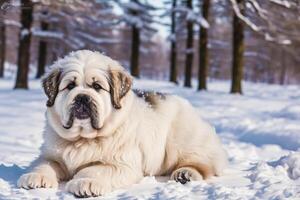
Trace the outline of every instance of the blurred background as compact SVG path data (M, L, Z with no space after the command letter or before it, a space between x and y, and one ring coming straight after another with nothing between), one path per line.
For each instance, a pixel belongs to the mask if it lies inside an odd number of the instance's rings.
M88 0L0 0L0 77L15 78L15 88L28 88L28 76L32 78L40 78L54 61L72 51L82 49L97 50L117 60L136 77L171 81L175 83L181 83L188 88L194 86L201 90L207 88L207 79L230 79L232 83L231 88L231 93L242 93L242 80L275 84L300 84L300 0L294 0ZM198 80L197 86L193 80Z

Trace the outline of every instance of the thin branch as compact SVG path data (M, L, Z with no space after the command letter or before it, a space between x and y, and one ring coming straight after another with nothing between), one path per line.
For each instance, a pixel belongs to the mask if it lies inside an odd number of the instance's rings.
M235 1L237 0L230 0L231 3L234 11L238 18L239 18L250 27L253 31L258 32L262 30L263 29L252 22L251 21L251 20L242 14L241 13L240 9L237 2Z

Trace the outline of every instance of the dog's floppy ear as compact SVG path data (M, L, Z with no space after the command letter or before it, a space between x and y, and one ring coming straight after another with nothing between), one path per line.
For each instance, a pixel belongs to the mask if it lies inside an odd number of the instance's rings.
M55 68L57 69L54 69L42 79L42 85L44 89L44 91L48 98L47 103L47 107L50 107L54 105L55 99L58 93L59 82L61 73L61 71L59 68Z
M120 109L121 107L121 100L128 92L131 88L132 84L132 78L127 72L119 70L112 70L110 71L109 72L110 90L111 100L112 104L115 109Z

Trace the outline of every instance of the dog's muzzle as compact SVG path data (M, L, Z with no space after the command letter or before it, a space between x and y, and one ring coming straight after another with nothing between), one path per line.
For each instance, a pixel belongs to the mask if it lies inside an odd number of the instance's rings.
M91 125L94 129L99 130L98 123L99 118L96 105L91 97L85 94L78 94L74 99L74 101L71 107L69 120L68 121L63 127L66 129L70 129L72 126L75 118L76 119L82 120L89 119L90 119L91 123Z
M91 117L91 97L87 96L89 95L82 94L78 94L74 99L73 113L74 117L80 120L82 120L87 119Z

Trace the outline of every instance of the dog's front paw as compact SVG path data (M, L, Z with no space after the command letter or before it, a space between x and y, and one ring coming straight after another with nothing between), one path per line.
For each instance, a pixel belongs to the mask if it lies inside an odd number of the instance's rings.
M77 197L94 197L103 195L111 191L111 187L107 185L104 184L98 180L91 178L77 178L72 180L71 180L67 183L66 187L67 191L73 194Z
M22 175L19 179L17 184L18 186L18 187L26 189L43 188L57 188L58 184L56 178L49 177L39 173L29 173Z

